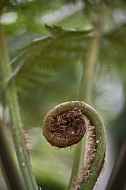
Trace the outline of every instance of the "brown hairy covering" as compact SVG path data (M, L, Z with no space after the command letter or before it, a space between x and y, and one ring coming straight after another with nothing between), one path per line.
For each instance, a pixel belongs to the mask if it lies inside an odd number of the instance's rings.
M29 135L27 131L25 130L23 130L23 134L24 140L26 147L27 152L30 153L31 149L31 143Z
M92 163L96 153L96 146L97 146L95 131L95 127L91 125L90 121L86 120L87 124L86 127L87 135L86 133L87 137L86 136L87 140L87 141L85 145L85 150L86 148L84 163L82 168L81 168L78 176L75 177L77 177L74 182L72 190L79 190L82 183L84 183L85 180L91 175L90 170Z
M47 120L46 125L43 132L45 137L50 144L57 147L61 148L66 147L73 145L77 143L82 139L84 135L86 130L85 127L85 122L83 116L82 110L77 108L72 109L67 111L65 111L54 117L50 116L49 116Z

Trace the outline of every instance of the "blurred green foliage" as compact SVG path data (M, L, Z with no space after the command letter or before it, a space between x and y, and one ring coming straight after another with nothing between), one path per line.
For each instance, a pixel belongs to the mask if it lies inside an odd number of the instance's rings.
M71 169L73 152L74 149L67 151L66 150L58 151L48 145L41 135L41 127L43 118L46 112L55 105L61 102L71 100L78 100L78 95L82 73L82 69L85 65L89 46L93 36L93 23L102 11L102 6L106 6L106 17L104 29L99 50L97 74L95 77L95 82L93 92L94 106L101 111L105 121L110 120L114 123L114 119L120 126L124 126L120 129L118 125L113 125L111 132L116 131L114 136L118 136L118 131L120 131L120 139L125 139L126 130L125 127L126 120L124 116L119 116L125 108L126 80L126 2L122 0L120 1L93 1L87 0L79 1L57 0L53 1L47 0L36 0L30 1L1 1L0 8L2 11L1 21L5 28L7 38L7 42L10 60L13 70L13 74L8 80L15 79L20 102L20 106L24 124L24 128L29 130L33 144L33 148L31 155L35 174L40 185L44 184L48 186L58 184L54 189L63 189L68 182ZM2 80L0 75L1 90L0 91L0 100L1 106L4 104L2 86L7 82ZM114 78L118 79L116 81L117 86L121 86L120 97L118 91L111 81ZM104 94L104 89L106 85L110 85L110 89ZM102 97L101 104L97 101L98 97ZM113 90L115 94L110 94ZM120 99L116 99L119 95ZM53 190L53 186L49 188ZM112 105L110 102L112 99ZM120 109L116 109L120 106Z

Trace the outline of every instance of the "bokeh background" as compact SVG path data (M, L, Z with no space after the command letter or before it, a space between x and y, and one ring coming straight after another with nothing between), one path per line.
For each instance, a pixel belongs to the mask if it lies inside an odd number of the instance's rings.
M66 188L69 180L73 161L75 146L67 149L59 149L52 147L45 139L42 134L42 121L45 114L54 106L62 102L72 100L78 100L83 68L86 63L86 58L91 40L92 40L93 24L101 13L101 6L105 3L106 9L103 34L100 43L97 67L93 83L92 100L91 104L97 109L104 121L106 129L107 145L107 154L104 168L95 188L96 190L104 189L109 178L113 165L122 145L126 139L126 49L126 1L121 0L119 1L116 0L111 2L107 1L67 0L31 0L27 1L23 0L17 0L15 1L5 1L5 7L3 8L1 20L5 28L8 50L10 58L10 63L13 69L13 77L15 77L19 99L20 107L24 125L24 129L28 132L30 139L29 145L31 149L30 153L33 169L39 186L46 190L62 190ZM4 100L3 91L1 87L0 94L0 114L3 114ZM5 106L5 116L9 131L10 120L7 106ZM0 174L0 189L5 190L7 189L1 173ZM9 132L10 140L11 142L11 136Z

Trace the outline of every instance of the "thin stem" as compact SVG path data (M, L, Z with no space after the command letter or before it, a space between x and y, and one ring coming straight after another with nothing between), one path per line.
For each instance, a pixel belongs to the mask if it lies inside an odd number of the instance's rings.
M22 179L21 181L21 176L19 175L19 171L17 169L16 164L15 164L13 159L11 150L9 144L9 142L7 136L8 134L3 125L2 121L0 119L0 148L1 146L0 151L0 161L1 167L6 184L8 189L11 190L16 189L20 190L24 190L25 189L24 186Z
M83 66L83 74L81 83L80 88L79 98L80 100L84 99L87 102L91 102L92 96L91 98L93 87L93 80L97 65L97 60L99 49L100 42L102 31L103 24L101 20L101 19L98 18L94 25L94 35L92 39L91 43L89 47L87 58L86 65L86 67Z
M69 188L71 186L72 182L75 178L75 177L77 174L80 167L80 162L81 154L80 156L82 149L82 145L83 139L81 142L76 145L76 147L75 152L73 165L71 174L69 182Z
M85 156L83 161L83 165L81 167L80 171L77 175L75 179L73 181L70 186L70 190L92 190L102 169L104 162L105 152L106 148L105 131L104 125L101 118L95 109L86 103L80 102L79 105L84 113L85 113L84 119L86 124L86 131L85 150Z
M79 100L83 100L86 102L91 104L92 100L93 81L93 80L95 73L97 65L97 60L98 56L99 48L101 37L103 30L104 19L103 18L104 14L103 16L100 15L94 25L94 35L92 39L91 43L89 47L87 59L86 63L86 67L84 64L83 67L83 73L81 83L80 85ZM83 141L77 145L75 150L75 154L72 171L71 174L69 185L70 185L79 171L80 167L80 164L83 159L84 155L84 143Z
M8 104L10 111L12 122L12 129L13 139L17 156L18 161L20 169L22 173L23 177L26 187L27 190L38 190L34 175L33 174L29 156L25 145L22 130L22 123L20 113L18 100L15 82L14 79L11 79L4 90L5 90L5 93ZM0 40L1 38L0 47L0 53L1 69L2 77L5 82L8 77L12 76L12 71L11 67L9 63L9 58L6 45L6 40L2 24L0 22Z

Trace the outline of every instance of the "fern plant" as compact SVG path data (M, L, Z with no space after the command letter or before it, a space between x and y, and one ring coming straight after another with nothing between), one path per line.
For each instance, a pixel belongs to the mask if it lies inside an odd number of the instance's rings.
M28 140L24 136L23 130L26 129L31 132L41 126L42 120L47 111L57 104L68 101L75 100L74 106L65 115L64 111L59 115L54 117L50 116L53 119L45 122L47 123L57 121L56 126L64 126L63 123L74 126L72 123L80 122L84 125L83 130L87 132L87 137L74 147L72 152L74 159L71 158L71 152L68 157L73 160L73 167L68 189L85 189L92 190L96 181L95 172L98 176L103 165L105 153L104 125L102 134L101 120L97 121L97 111L93 117L92 112L93 108L89 109L88 104L90 104L102 113L103 119L107 115L112 118L115 118L123 106L123 101L120 105L113 108L113 103L108 102L107 96L110 90L106 93L102 92L103 86L108 85L106 81L108 77L114 76L118 82L118 87L123 85L125 90L125 61L126 31L125 14L125 2L89 1L85 0L81 1L48 1L48 2L36 0L37 1L1 1L0 6L0 62L1 60L0 77L1 89L0 98L2 113L0 126L1 144L1 163L2 169L8 189L26 189L30 190L39 188L36 180L38 180L40 185L45 189L41 183L41 175L46 182L51 175L51 170L42 174L39 171L39 167L34 159L34 153L39 163L44 162L40 148L38 150L34 148L29 157L29 151L26 146ZM16 152L19 167L21 174L17 172L17 168L13 160L10 149L12 148L8 145L8 137L6 140L6 124L11 130L11 134ZM12 170L15 181L13 185L4 155L7 155ZM112 183L108 183L107 190L113 188L113 184L116 184L116 178L120 173L116 169L113 176ZM43 139L42 144L43 152L45 143L45 149L44 156L50 157L48 153L50 149L47 143ZM95 145L89 145L84 140L93 137L89 135L96 136ZM5 18L10 14L13 21L7 24ZM63 183L54 174L54 181L58 181L59 185ZM121 180L120 188L125 188L125 180ZM125 147L123 150L123 156L120 162L124 163L125 153ZM7 118L6 112L9 107L10 113L9 121ZM89 166L85 166L80 170L83 160ZM124 96L123 89L120 93L122 100ZM41 141L34 139L37 143L39 148ZM66 182L64 187L56 187L59 189L67 188ZM85 151L85 155L83 158L84 147L89 147ZM84 102L89 103L80 106L80 102ZM92 126L96 127L96 133L93 128L87 126ZM85 119L87 116L91 116L92 119ZM66 127L61 130L66 132ZM126 172L124 167L123 177ZM36 179L33 170L35 170L36 175ZM52 137L55 138L55 131ZM108 80L111 85L112 80ZM93 151L89 150L93 146ZM90 168L94 173L90 173ZM32 165L30 158L32 156ZM66 178L69 176L65 173ZM124 16L116 16L120 14ZM90 134L90 130L94 132ZM72 131L71 135L76 131ZM100 162L100 166L96 165ZM113 90L115 89L110 85ZM70 176L70 167L69 172Z

